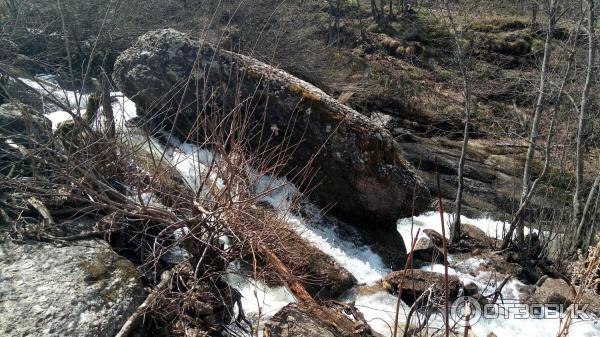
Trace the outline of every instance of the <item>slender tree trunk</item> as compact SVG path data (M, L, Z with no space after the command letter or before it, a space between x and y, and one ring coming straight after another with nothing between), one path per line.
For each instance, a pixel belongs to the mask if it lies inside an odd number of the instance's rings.
M540 78L540 82L539 91L534 112L534 117L532 123L529 140L529 145L526 157L526 161L524 170L522 188L521 203L525 203L531 188L531 179L533 162L536 149L536 145L539 131L539 124L542 112L544 107L545 93L547 81L548 66L551 53L551 48L550 44L555 26L557 0L551 0L549 6L549 16L544 47L544 53ZM523 221L517 222L517 240L522 245L524 238L524 230Z
M582 93L579 114L578 126L576 140L576 153L575 164L576 168L575 179L576 177L573 199L573 207L572 224L575 226L579 224L582 210L581 199L584 169L584 144L586 133L586 126L588 117L587 112L590 91L593 73L593 63L595 59L594 28L595 29L595 0L588 0L588 22L587 26L588 32L588 59L585 84Z
M379 12L377 7L376 0L371 0L371 13L375 21L379 22Z
M110 85L110 81L107 74L104 72L102 72L101 77L101 87L102 107L105 120L105 131L108 139L114 139L116 134L115 127L114 115L111 103L110 96L111 87Z
M462 210L462 198L464 187L464 168L467 155L469 136L469 127L471 108L471 83L467 61L467 56L461 44L461 38L456 26L452 15L449 9L447 1L444 1L450 24L450 30L455 43L456 55L461 73L463 82L464 116L464 129L463 140L461 150L461 154L458 165L458 181L457 192L455 202L455 217L450 229L450 244L455 245L460 241L461 225L460 218Z
M536 26L537 26L537 20L539 8L538 0L532 0L531 7L531 15L530 28L532 32L534 31Z
M458 167L458 185L455 203L455 217L450 230L450 244L453 245L457 244L460 240L461 232L461 223L460 218L462 210L462 196L464 188L464 165L466 160L468 147L469 137L470 104L470 83L468 77L465 72L463 75L464 115L464 131L462 147Z
M520 205L526 204L531 187L532 166L534 158L539 131L539 124L544 104L550 55L551 55L551 41L556 19L556 14L557 0L551 0L549 6L548 14L549 14L544 45L544 50L537 98L534 110L534 115L529 136L529 141L523 175L522 189ZM503 248L507 247L511 240L516 226L517 232L517 240L520 246L524 240L524 227L520 216L521 211L517 220L512 222L503 244Z
M597 230L597 226L598 208L600 200L600 193L596 192L596 199L594 207L594 214L592 217L593 220L590 228L587 234L586 240L584 244L584 247L589 247L592 243L594 237L596 237Z
M591 212L593 202L600 186L600 161L599 159L598 168L598 173L589 192L586 202L581 215L581 219L579 224L577 228L576 237L576 248L579 248L583 250L587 249L586 245L590 243L586 243L588 237L591 237L590 232L592 230L592 226L589 224L590 218L589 216Z
M531 185L531 187L526 197L520 202L519 207L514 216L508 234L507 234L503 243L502 248L506 248L511 241L513 232L517 225L521 223L523 214L528 205L532 195L539 183L545 177L549 164L550 154L550 149L556 123L556 119L558 111L561 105L565 87L572 73L572 70L575 59L575 55L577 44L577 40L584 17L582 14L575 28L572 38L566 69L561 80L556 98L553 103L553 108L550 125L545 145L545 159L544 166L541 173Z

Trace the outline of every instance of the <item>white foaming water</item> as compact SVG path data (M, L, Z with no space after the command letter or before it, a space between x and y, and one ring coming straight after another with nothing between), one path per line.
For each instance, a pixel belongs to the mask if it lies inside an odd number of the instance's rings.
M341 239L334 229L318 226L320 227L310 225L302 218L298 216L289 216L288 221L293 228L300 234L300 236L317 248L331 257L354 276L359 283L365 283L370 284L380 280L392 270L386 267L379 256L372 251L369 247L356 245L355 243Z
M314 224L300 216L288 213L298 193L295 187L284 179L265 176L258 178L254 193L269 192L261 199L287 215L287 221L304 239L333 258L343 267L353 274L359 283L374 284L392 270L384 265L380 257L368 247L359 245L345 239L332 227ZM244 309L248 317L256 321L260 309L262 323L287 304L295 301L292 295L285 287L270 287L261 282L237 275L237 279L228 279L242 293ZM498 336L526 335L536 337L555 337L560 323L557 319L508 319L500 317L496 319L481 320L472 327L476 336L486 336L493 331ZM356 294L348 296L345 300L354 301L374 330L386 336L391 336L395 312L396 297L383 290L376 290L362 294L359 290ZM465 284L474 283L486 294L492 293L502 280L502 276L486 272L473 272L485 260L474 258L455 263L455 268L449 268L449 273L458 277ZM188 181L193 181L200 170L198 164L209 165L213 159L211 153L190 144L179 144L179 148L183 149L186 156L173 155L176 165ZM398 230L407 244L411 241L417 229L432 229L440 232L440 220L439 213L432 212L410 219L399 219ZM483 230L491 237L502 237L504 223L490 219L471 219L464 217L461 220ZM570 336L578 336L585 337L600 336L600 329L592 323L578 321L573 327ZM523 284L517 280L510 280L501 291L505 299L518 299ZM401 302L400 321L404 322L409 308ZM443 265L433 265L422 269L443 273ZM443 319L438 315L430 320L431 326L441 326ZM443 222L447 225L450 221L452 214L446 214ZM415 224L411 233L411 223Z
M471 326L476 337L487 336L492 332L498 336L555 337L559 331L561 320L557 318L533 318L522 319L516 318L512 315L509 319L501 313L497 319L481 319ZM485 271L475 271L478 267L487 261L480 258L470 258L463 261L453 263L454 268L448 268L449 275L455 275L465 284L473 283L477 285L484 296L493 293L505 276ZM411 241L410 223L414 223L413 233L416 233L417 228L426 229L433 229L440 233L440 213L430 212L412 219L402 219L398 221L398 229L406 243ZM520 302L521 290L526 285L513 278L504 287L501 292L505 303L500 305L503 311L514 314L518 311L513 305ZM600 337L600 323L590 320L575 319L568 335L572 337ZM504 223L487 218L481 219L470 219L466 217L461 217L462 223L468 223L483 230L489 236L495 238L503 237L498 234L503 232ZM444 266L440 264L435 264L421 269L444 274ZM452 215L446 214L443 221L448 224ZM557 312L551 312L557 317ZM452 261L452 255L448 259Z
M294 185L281 178L276 179L266 176L260 179L256 187L257 193L268 190L273 190L262 199L283 213L291 227L303 238L314 246L331 257L354 276L359 283L374 283L382 278L392 270L385 266L381 258L368 247L359 245L341 238L334 228L314 225L299 215L289 214L289 208L293 200L298 197L298 192Z
M425 236L422 230L431 229L442 234L441 225L441 220L439 212L428 212L412 218L406 218L397 220L397 229L403 238L408 250L410 251L412 243L416 235L417 230L420 229L419 238ZM494 220L490 218L471 219L461 215L461 223L468 223L484 231L489 237L501 239L504 236L505 228L508 229L508 225L504 222ZM445 236L448 237L450 229L449 225L454 218L454 214L448 213L444 213L444 220Z
M213 154L207 150L199 149L193 145L185 143L169 150L171 163L181 174L192 190L197 190L200 186L202 182L209 178L210 183L215 184L218 189L223 189L225 186L221 178L218 177L217 173L210 169L211 165L214 165L213 160ZM210 187L211 186L205 186L205 190Z
M242 306L245 314L248 319L256 323L260 319L267 319L271 317L287 304L295 302L295 299L291 292L284 286L278 286L272 287L267 285L261 281L257 281L245 276L232 272L227 275L225 279L229 284L237 289L242 294ZM234 265L232 269L238 269Z
M397 220L397 229L402 236L408 251L411 251L411 245L416 235L417 230L420 229L419 238L425 236L422 230L431 229L441 234L441 221L439 212L428 212L412 218L406 218ZM472 219L465 216L461 216L461 223L465 224L469 224L481 230L491 238L500 240L503 239L510 225L510 224L504 221L500 221L487 217ZM450 229L450 224L454 218L454 214L450 213L444 213L443 221L445 230L445 237L448 237ZM538 229L531 229L525 226L524 229L524 234L535 233L539 233ZM549 233L544 232L542 233L548 237ZM557 244L558 239L552 241Z
M395 310L397 299L397 297L385 291L379 291L368 294L357 294L353 299L349 298L346 300L354 300L356 309L357 307L364 316L367 322L375 331L385 336L391 336L393 331L393 324L395 317ZM406 321L407 314L410 308L402 302L399 313L399 320L400 324L399 329L401 332L404 327L401 323Z
M54 100L74 111L76 111L78 107L81 109L85 109L89 95L81 93L78 91L71 91L61 88L58 83L55 76L51 75L40 75L35 77L35 80L20 78L19 80L35 91L39 92L43 103L44 103L44 109L43 113L53 113L60 109L51 101Z
M38 75L35 80L20 78L19 80L40 94L40 98L43 104L42 108L42 112L52 123L53 131L61 123L72 119L72 114L83 113L86 108L88 100L90 95L76 91L71 91L61 88L53 75ZM115 126L119 129L123 127L126 121L136 116L136 107L134 102L130 100L121 92L111 92L111 105L113 110ZM103 118L102 107L99 107L98 116L94 124L98 128L103 128ZM52 100L58 101L62 105L70 109L70 113L55 104Z

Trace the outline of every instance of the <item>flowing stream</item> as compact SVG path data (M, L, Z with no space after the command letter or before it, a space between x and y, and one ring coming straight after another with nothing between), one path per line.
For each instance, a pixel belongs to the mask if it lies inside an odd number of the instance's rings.
M298 192L295 187L284 179L266 176L259 179L256 188L258 192L278 186L262 199L284 213L290 226L307 241L334 259L357 278L359 285L341 299L353 302L376 331L386 336L391 336L397 298L377 286L380 280L391 271L369 247L355 243L339 233L335 226L317 221L313 223L310 219L290 213L287 208ZM228 280L238 288L244 297L243 302L245 313L249 318L265 321L285 305L294 302L294 296L284 287L270 287L262 282L232 273ZM506 318L503 314L494 319L481 319L471 327L475 336L486 337L492 333L499 336L555 337L562 321L555 316L551 318ZM454 256L450 255L449 259L452 263L449 273L457 276L464 284L475 283L486 295L493 292L504 277L487 271L476 271L478 266L485 263L484 259L475 257L460 261L454 261ZM185 179L193 181L200 170L198 166L198 157L204 166L210 164L210 154L190 144L181 144L182 154L176 154L173 164L184 175L192 173ZM430 212L413 218L402 219L398 220L397 229L406 243L412 242L418 228L440 230L440 213ZM462 221L481 229L492 238L501 238L504 231L505 223L487 218L473 219L462 217ZM600 324L594 320L584 320L576 319L571 328L569 336L586 337L600 336ZM516 279L511 279L502 290L502 296L507 300L504 309L511 313L517 311L512 306L521 298L521 288L527 286ZM429 325L433 328L442 326L443 320L441 314L433 317ZM435 264L422 269L440 273L444 272L443 265ZM410 307L402 302L399 321L404 321ZM451 214L445 214L445 224L450 222Z
M376 285L390 270L369 247L354 242L343 235L332 225L288 213L289 203L297 192L295 187L284 179L264 176L259 179L256 187L257 191L265 190L269 186L279 186L263 199L285 214L291 227L310 243L330 256L355 276L360 284L341 299L355 302L355 306L362 311L365 317L376 331L386 336L391 336L396 298ZM272 287L236 272L240 265L234 263L227 280L239 290L243 296L242 303L247 317L254 321L264 322L284 306L295 301L287 287ZM557 318L505 318L501 315L495 319L481 319L471 327L476 337L487 337L492 332L497 336L555 337L562 321ZM198 177L211 163L213 154L209 151L186 143L176 144L168 149L168 158L192 187L198 186ZM497 285L504 277L485 271L475 271L478 266L485 263L485 259L474 257L460 261L451 255L449 273L457 275L464 284L475 283L481 289L487 288L489 293L496 288L487 285ZM25 83L45 94L51 94L77 112L77 103L83 110L88 96L61 89L52 76L43 76L39 78L42 82L23 79ZM438 213L432 212L412 218L398 220L397 229L409 247L418 228L440 230L440 218ZM135 104L116 91L113 95L113 107L116 125L119 129L124 127L124 122L136 116ZM473 219L463 217L462 221L478 227L494 238L501 238L504 231L504 223L487 218ZM593 320L576 319L568 336L579 337L600 336L600 324ZM52 121L54 130L60 122L70 119L71 115L50 104L44 105L44 113ZM525 285L512 278L502 291L503 298L518 300ZM409 307L402 302L399 321L404 322ZM441 326L443 319L438 314L429 322L432 327ZM443 273L443 265L433 265L422 268L430 271ZM449 222L451 215L445 214L445 223Z

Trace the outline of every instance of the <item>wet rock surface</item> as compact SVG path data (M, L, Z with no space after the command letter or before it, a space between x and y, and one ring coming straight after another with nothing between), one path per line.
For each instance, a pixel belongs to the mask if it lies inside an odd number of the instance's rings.
M16 136L20 138L24 138L27 136L32 135L34 139L43 140L47 139L50 133L51 127L51 122L44 116L36 110L26 105L10 103L0 105L0 125L2 132L9 136Z
M409 303L414 302L419 296L433 286L435 291L443 293L445 280L444 274L415 269L408 269L405 275L403 271L396 271L389 274L383 279L384 288L394 293L399 291L401 285L402 294L401 298ZM449 299L457 298L456 297L462 284L456 275L448 275L448 281Z
M49 140L51 133L51 122L42 114L29 106L25 105L10 103L0 105L0 134L2 134L0 141L0 173L7 175L30 175L32 168L32 164L27 154L29 150L34 150L42 146Z
M433 263L444 263L444 254L442 250L435 245L433 243L429 238L424 237L420 237L415 245L413 252L413 259L416 266L422 266L427 265Z
M131 262L115 254L105 242L94 240L85 240L63 246L38 242L28 242L24 243L6 242L0 244L0 334L7 337L11 336L104 337L113 336L144 299L144 294L137 271Z
M461 226L461 241L462 246L472 252L477 249L481 250L493 248L497 245L499 245L499 241L495 239L491 238L482 230L472 225L464 222Z

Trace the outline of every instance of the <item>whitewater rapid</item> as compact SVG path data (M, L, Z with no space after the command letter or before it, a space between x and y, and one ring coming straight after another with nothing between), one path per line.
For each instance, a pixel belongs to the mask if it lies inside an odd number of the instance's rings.
M391 271L370 248L345 238L334 226L293 214L289 212L290 202L298 192L294 186L282 178L266 176L257 180L256 192L274 189L262 199L284 214L289 225L311 244L330 256L353 275L363 285L344 295L343 300L354 301L372 327L378 332L390 337L396 302L396 297L377 287L378 282ZM261 324L286 305L296 300L286 287L271 287L260 281L254 280L240 272L240 264L234 263L226 280L240 291L246 316L260 328ZM508 336L555 337L561 322L557 319L505 319L501 317L493 320L481 320L472 326L475 337L486 337L492 332L499 337ZM167 153L169 161L182 175L191 188L198 187L199 179L214 160L214 153L191 144L175 142L175 146L169 145ZM72 109L71 113L76 113L84 108L89 95L61 89L52 76L41 76L38 81L22 80L32 87L45 94L49 93ZM476 268L485 261L479 258L472 258L454 263L448 272L455 275L465 284L474 283L481 287L499 282L499 276L486 272L475 272ZM438 213L431 212L413 218L399 219L397 229L408 247L418 229L433 229L440 232L440 218ZM119 92L113 92L113 107L117 128L123 128L126 121L136 116L136 105ZM462 217L462 222L476 226L493 238L502 238L507 224L489 218L473 219ZM591 337L600 336L600 325L592 321L576 321L568 335L574 337ZM44 113L51 120L54 130L61 122L71 119L71 115L50 103L44 106ZM502 295L506 298L518 299L524 284L513 279L502 289ZM409 308L402 302L399 320L404 321ZM433 265L422 268L435 272L443 272L443 265ZM431 320L431 326L441 326L441 316ZM452 214L446 214L444 220L446 226L450 221ZM218 184L223 184L218 177L214 177ZM448 259L453 262L453 255Z
M357 244L339 233L335 225L323 223L323 218L313 212L304 212L312 215L306 218L290 212L292 201L298 197L298 192L294 185L282 178L263 176L258 179L255 188L256 193L271 190L261 199L281 212L291 227L304 239L331 257L354 276L361 285L343 296L342 300L353 301L374 330L385 336L391 336L397 298L379 287L379 281L392 270L383 263L381 258L367 246ZM234 263L226 280L240 291L245 314L251 321L262 337L262 324L286 305L296 300L286 286L272 287L259 280L255 280L240 272L239 264ZM498 336L554 337L559 329L561 321L557 319L515 319L500 317L496 319L481 319L471 327L475 337L486 337L492 333ZM193 189L198 187L198 177L205 173L214 159L214 155L208 150L184 143L176 145L178 150L170 151L171 164L178 169ZM475 283L485 296L494 291L504 276L485 271L475 271L486 260L479 258L471 258L461 261L454 261L449 269L449 273L457 276L464 284ZM422 236L424 229L432 229L441 232L440 215L436 212L429 212L413 218L400 219L397 224L397 229L405 243L412 242L419 228ZM506 223L488 218L474 219L462 217L461 221L472 225L482 230L491 238L502 238L506 227ZM589 337L600 336L600 326L594 322L576 320L570 331L569 337ZM526 286L516 279L511 279L502 290L503 298L518 301L521 295L521 288ZM430 327L441 327L443 323L442 315L435 315L430 321ZM405 303L401 303L399 318L401 322L405 321L409 308ZM440 273L444 272L443 265L435 264L421 269ZM444 223L447 227L452 218L453 214L445 214ZM453 261L454 257L450 255L448 260Z

